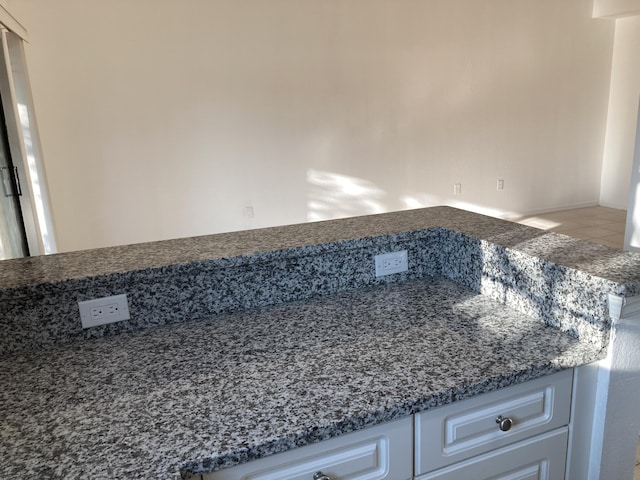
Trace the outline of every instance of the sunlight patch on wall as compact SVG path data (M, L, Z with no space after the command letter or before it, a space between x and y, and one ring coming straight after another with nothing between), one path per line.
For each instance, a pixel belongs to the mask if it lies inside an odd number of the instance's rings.
M442 200L439 196L427 194L417 193L419 194L405 195L400 197L400 202L408 209L415 209L436 206L443 204Z
M310 169L307 173L307 182L309 186L307 220L316 221L372 214L383 213L387 211L382 199L386 196L386 192L367 180L335 173Z
M447 199L437 195L422 193L412 193L414 194L401 196L400 200L407 209L414 209L445 205L493 217L507 219L517 219L523 216L516 212L507 210L488 207L483 206L479 204L461 201Z
M446 204L448 205L457 208L497 218L510 219L516 219L521 217L522 215L518 212L484 206L472 203L460 201L451 201Z

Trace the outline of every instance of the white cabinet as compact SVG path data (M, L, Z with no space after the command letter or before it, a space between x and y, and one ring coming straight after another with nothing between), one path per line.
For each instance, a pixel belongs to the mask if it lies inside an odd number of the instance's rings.
M417 477L416 480L459 480L463 479L484 480L556 480L564 478L567 446L568 427L562 428L510 445L430 473Z
M572 386L572 370L566 370L561 372L466 400L424 412L415 415L415 476L420 475L489 451L569 424Z
M556 480L564 478L572 392L573 370L558 373L430 410L377 426L204 475L202 480L315 480L411 480L458 480L462 479L523 480Z
M347 434L318 443L250 462L231 468L204 475L204 480L311 480L325 476L331 480L408 480L412 478L412 438L413 428L411 416L360 431Z

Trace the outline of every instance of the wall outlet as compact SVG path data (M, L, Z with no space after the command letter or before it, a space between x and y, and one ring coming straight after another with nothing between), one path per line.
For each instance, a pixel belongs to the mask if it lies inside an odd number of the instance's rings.
M91 327L126 320L130 318L126 293L119 295L106 297L79 302L78 303L82 325L85 329Z
M406 250L388 253L374 256L375 272L376 277L408 271L408 255Z
M503 190L504 188L504 180L502 179L498 179L497 182L496 186L497 190Z
M455 185L454 183L453 194L456 195L460 195L461 193L461 185L460 183L456 183Z

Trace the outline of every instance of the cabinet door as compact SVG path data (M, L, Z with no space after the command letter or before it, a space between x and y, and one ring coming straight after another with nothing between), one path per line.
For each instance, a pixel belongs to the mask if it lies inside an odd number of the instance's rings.
M564 478L565 470L568 428L564 427L552 432L546 433L465 461L444 468L416 478L416 480L459 480L463 479L484 480L558 480Z
M485 394L466 400L417 414L415 418L415 471L418 475L441 468L506 445L564 426L569 424L572 384L572 369ZM497 423L499 416L510 421L509 425Z
M208 474L203 476L204 480L313 480L316 473L320 472L331 480L409 480L412 476L412 417L407 417L397 421L391 422L310 445Z

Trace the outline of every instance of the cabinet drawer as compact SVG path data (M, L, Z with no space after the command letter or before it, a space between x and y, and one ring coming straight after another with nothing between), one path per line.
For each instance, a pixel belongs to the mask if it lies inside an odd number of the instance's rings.
M555 374L479 396L415 415L415 473L419 475L451 464L568 424L569 422L572 386L572 370L566 370ZM497 421L499 416L513 420L509 431L502 431Z
M558 480L564 478L565 473L568 427L562 427L561 429L552 431L459 463L416 478L416 480L458 480L463 479L486 480Z
M411 416L402 419L338 437L215 472L203 476L204 480L313 480L314 474L320 471L334 480L409 480L412 476L412 432L413 428Z

